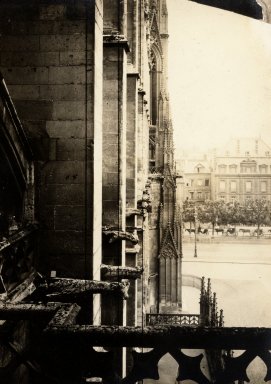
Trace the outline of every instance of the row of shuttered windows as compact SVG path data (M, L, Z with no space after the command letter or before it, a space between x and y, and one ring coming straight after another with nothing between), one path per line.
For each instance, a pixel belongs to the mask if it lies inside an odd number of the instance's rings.
M245 180L243 186L243 192L247 193L251 193L256 191L256 185L253 186L253 181L251 180ZM259 181L259 188L258 192L263 193L267 193L268 185L268 184L267 180L261 180L263 181ZM234 180L233 180L229 182L229 191L233 193L238 191L238 182ZM226 180L220 180L219 183L219 192L226 192L227 183ZM239 184L239 189L241 185L242 184Z

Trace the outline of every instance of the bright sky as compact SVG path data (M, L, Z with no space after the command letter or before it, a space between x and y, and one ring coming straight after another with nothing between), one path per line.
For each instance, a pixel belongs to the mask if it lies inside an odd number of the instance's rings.
M271 25L239 15L214 8L183 0L168 0L169 24L169 86L176 148L186 149L193 146L203 150L216 146L220 146L233 136L261 136L265 142L271 146Z

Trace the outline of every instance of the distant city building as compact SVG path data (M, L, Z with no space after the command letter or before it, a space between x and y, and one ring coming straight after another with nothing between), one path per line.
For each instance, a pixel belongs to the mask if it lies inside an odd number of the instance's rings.
M248 199L255 199L264 198L271 201L271 148L260 138L233 138L226 145L215 150L211 154L209 153L199 155L185 155L179 158L177 166L183 177L183 200L188 199L200 203L208 199L216 200L223 199L227 202L238 201L242 203Z
M265 198L270 201L271 199L271 148L260 138L236 138L230 140L227 145L216 152L214 156L214 169L212 175L212 193L213 199L224 199L226 202L235 201L243 202L248 199L254 199Z
M190 157L182 158L179 162L179 169L183 176L183 194L184 200L193 200L199 203L201 203L207 200L211 199L211 162L207 159L207 155L193 155Z

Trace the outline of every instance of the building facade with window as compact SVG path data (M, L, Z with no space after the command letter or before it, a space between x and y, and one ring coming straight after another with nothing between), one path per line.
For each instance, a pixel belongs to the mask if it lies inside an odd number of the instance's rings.
M211 163L206 154L202 156L197 156L185 157L178 161L178 167L182 175L183 173L183 200L192 200L198 203L202 203L206 200L211 199Z
M182 187L182 200L191 200L197 203L202 203L206 200L212 200L223 199L227 202L237 201L241 203L248 199L262 199L271 200L271 148L260 138L238 138L230 140L226 146L217 149L210 153L194 155L184 155L177 160L177 167L179 171L183 176Z
M227 202L237 201L242 203L248 199L259 199L264 198L271 201L271 148L260 138L241 138L239 139L232 139L225 147L218 150L213 159L212 186L212 199L223 199Z

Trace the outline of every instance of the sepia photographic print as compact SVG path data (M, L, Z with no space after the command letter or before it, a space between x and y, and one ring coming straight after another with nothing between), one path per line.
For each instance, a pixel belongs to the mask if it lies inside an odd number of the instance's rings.
M0 0L0 343L0 384L77 384L92 383L115 384L261 384L271 382L271 263L270 259L271 229L271 0Z

